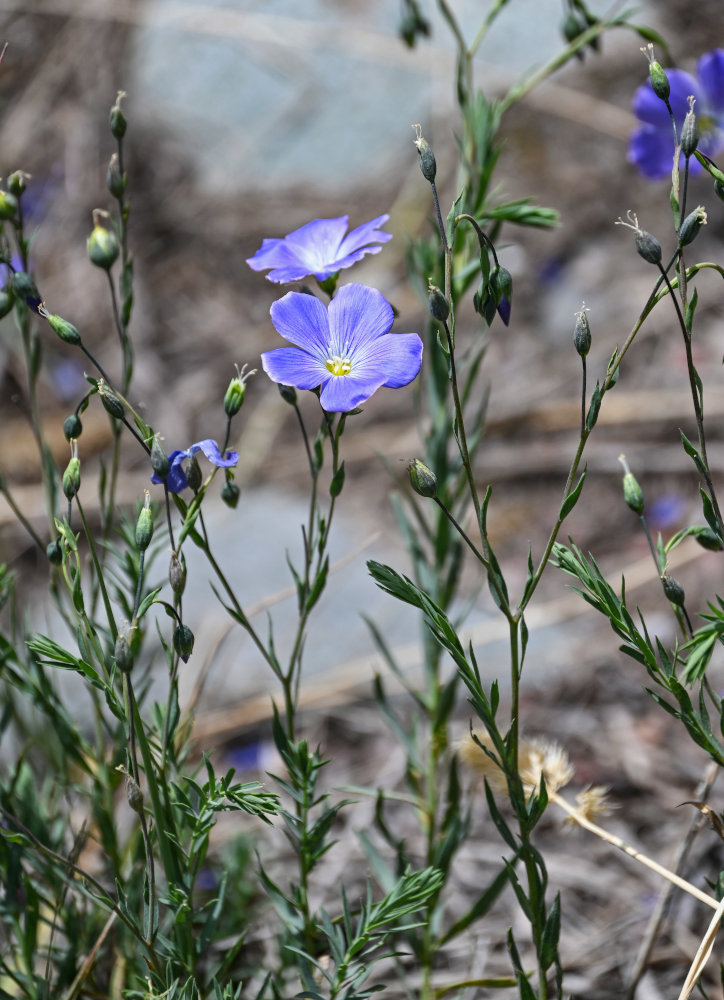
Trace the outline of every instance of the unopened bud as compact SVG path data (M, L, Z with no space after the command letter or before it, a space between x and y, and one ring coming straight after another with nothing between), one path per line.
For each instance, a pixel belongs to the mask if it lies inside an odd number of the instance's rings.
M169 460L160 443L159 435L155 434L151 445L150 460L154 472L163 482L167 478L169 470Z
M664 594L671 603L679 607L683 607L685 600L685 594L682 585L666 571L661 578Z
M4 318L11 310L13 306L15 297L13 292L12 285L9 283L0 288L0 319Z
M16 170L8 176L8 190L14 197L19 197L25 192L27 185L27 180L32 176L22 170Z
M182 562L175 551L172 551L169 567L169 581L172 589L177 596L181 596L184 592L186 581L186 571L185 560Z
M46 546L46 554L48 559L53 565L61 565L63 554L61 540L57 537Z
M10 220L15 218L18 207L18 203L15 196L4 190L0 190L0 220Z
M429 294L428 302L431 314L437 320L441 322L446 322L449 316L449 305L445 297L440 289L431 283L428 290Z
M194 644L194 636L191 630L188 626L181 624L176 627L173 636L173 645L176 652L184 662L187 662L192 652Z
M125 782L125 790L128 803L132 810L140 814L143 810L143 794L141 788L132 776L127 775Z
M130 673L133 667L134 661L132 650L125 631L121 630L117 635L114 648L114 657L117 668L124 673Z
M620 218L616 223L631 229L634 231L636 248L640 256L648 262L654 264L660 264L662 255L661 245L656 238L646 231L640 228L636 214L630 211L627 214L628 222Z
M63 431L65 438L69 441L79 438L82 432L82 423L76 412L66 417L63 424Z
M114 153L111 157L107 170L106 181L107 189L116 199L120 199L124 195L125 187L124 180L121 172L117 153Z
M654 93L664 102L668 101L670 94L670 84L665 72L659 62L654 58L653 51L653 46L650 42L647 48L641 48L649 60L649 76Z
M688 158L694 153L698 145L699 137L699 130L694 108L695 99L691 95L688 99L689 103L689 110L687 113L682 126L680 143L682 153Z
M237 370L237 376L231 379L224 398L224 409L227 416L232 417L238 413L242 406L244 400L246 389L246 378L254 372L250 372L245 376L246 364L241 371Z
M624 467L623 489L624 500L631 510L639 516L643 515L644 509L644 499L642 490L637 481L631 472L624 455L620 455L619 460Z
M278 384L278 390L281 397L284 401L290 405L295 405L297 400L297 395L295 387L290 385Z
M411 485L414 491L419 495L428 498L434 498L437 494L438 483L435 474L424 464L415 458L408 466L408 471Z
M154 523L153 514L150 508L150 493L146 489L145 494L144 505L139 513L136 526L135 535L136 545L140 551L145 551L148 547L152 538L154 527Z
M421 171L426 180L432 184L435 180L436 174L436 164L435 157L431 148L425 139L422 137L420 125L415 125L416 133L415 144L419 153Z
M93 213L94 226L87 240L87 252L91 263L102 269L109 270L117 259L119 252L119 245L115 233L101 224L101 218L108 218L108 213L97 209Z
M573 339L576 351L584 359L589 352L592 340L589 322L586 314L589 310L585 306L583 302L581 309L575 314L576 320L574 330Z
M220 492L221 498L226 505L231 509L235 509L239 500L241 491L237 484L231 480L226 480L224 483Z
M51 327L61 340L76 347L81 344L81 338L79 332L75 326L58 315L50 314L44 306L39 307L39 314L45 318ZM14 276L17 278L18 274Z
M110 128L113 136L117 139L122 139L125 134L127 127L127 121L121 109L120 104L121 100L126 96L125 92L119 90L115 103L111 109L109 119Z
M698 526L691 532L699 545L710 551L721 551L724 545L719 535L708 526Z
M109 388L105 382L101 379L98 384L98 391L102 404L109 414L117 419L123 419L125 412L125 408L120 400Z
M76 495L79 489L81 480L81 468L80 461L77 456L77 450L74 446L74 450L62 478L62 485L63 493L69 501Z
M707 224L707 214L704 206L699 206L689 214L681 224L679 232L679 246L685 246L691 244L698 234L703 225Z
M12 291L16 297L23 300L42 315L39 308L40 298L37 287L29 274L22 271L15 271L12 277Z
M200 466L195 456L193 454L188 461L185 470L188 486L196 493L202 484L202 474Z

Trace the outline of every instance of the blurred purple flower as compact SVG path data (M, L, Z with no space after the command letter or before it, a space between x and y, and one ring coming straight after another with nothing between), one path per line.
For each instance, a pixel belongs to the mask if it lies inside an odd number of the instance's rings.
M328 307L312 295L291 291L271 306L271 317L277 331L295 346L272 350L261 355L264 370L273 381L303 389L321 388L320 403L327 412L348 412L363 403L380 387L398 388L408 384L418 375L421 365L422 343L417 333L389 334L394 318L392 308L382 294L373 288L353 283L341 287Z
M191 458L196 452L201 451L211 463L218 467L226 468L235 466L238 460L238 453L230 450L225 453L226 458L220 451L216 442L211 439L205 439L190 446L188 450L174 450L169 455L169 470L165 481L170 493L178 493L188 487L188 482L183 465L184 461ZM155 483L165 482L155 472L151 477L151 481Z
M688 96L695 97L694 109L700 134L698 149L707 156L714 157L724 149L724 49L716 49L700 57L697 68L697 78L679 69L670 69L665 72L670 84L670 102L679 135L688 109ZM638 88L634 97L633 110L642 124L633 132L629 143L628 158L646 178L661 179L670 176L673 164L674 144L672 126L668 110L662 100L655 95L650 80L644 85ZM702 168L693 156L690 161L690 172L699 172Z
M343 268L349 267L367 254L377 254L382 248L371 244L388 242L392 235L377 228L388 220L389 215L382 215L347 233L348 216L330 219L316 219L282 238L263 239L261 248L246 262L255 272L272 268L267 279L278 283L297 281L311 275L322 282Z

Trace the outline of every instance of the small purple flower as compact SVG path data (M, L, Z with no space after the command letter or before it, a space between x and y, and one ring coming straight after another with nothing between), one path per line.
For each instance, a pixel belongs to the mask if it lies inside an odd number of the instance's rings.
M211 463L218 467L226 468L235 466L238 460L238 453L230 450L225 452L225 457L220 451L216 442L211 439L205 439L190 446L188 450L174 450L169 455L169 470L165 482L170 493L178 493L187 488L189 484L182 463L193 456L196 452L201 451ZM155 473L151 477L151 481L155 483L161 483L165 481Z
M421 365L422 341L416 333L390 334L394 311L382 294L373 288L353 283L340 288L327 308L316 296L291 291L271 306L271 317L277 331L295 346L276 349L262 354L263 369L273 381L303 389L320 389L320 403L327 412L348 412L363 403L380 387L398 388L407 385L418 375Z
M264 239L261 248L247 262L254 271L272 269L267 276L268 280L279 283L296 281L312 275L319 281L324 281L341 269L349 267L367 254L377 254L382 248L371 244L388 242L392 235L377 228L388 220L389 215L382 215L347 233L348 216L330 219L316 219L282 238Z
M697 68L697 78L679 69L670 69L665 72L670 84L670 102L679 135L689 106L687 97L694 96L694 110L700 135L698 149L712 158L724 148L724 49L716 49L700 57ZM634 97L633 110L642 123L632 134L629 145L628 158L646 178L661 179L670 176L673 164L674 144L673 131L668 110L664 102L655 95L650 80L644 85L638 88ZM690 161L690 172L699 172L702 168L693 156Z

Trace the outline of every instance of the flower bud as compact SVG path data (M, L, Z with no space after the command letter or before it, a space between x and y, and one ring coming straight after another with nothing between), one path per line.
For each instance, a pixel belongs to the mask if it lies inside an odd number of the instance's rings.
M699 130L697 120L694 111L694 101L693 97L689 97L689 110L687 113L682 126L680 143L682 152L687 158L693 155L698 145L699 137Z
M224 398L224 409L227 416L232 417L238 413L242 406L246 390L246 385L240 376L231 379Z
M698 234L703 225L707 224L707 216L705 208L699 205L696 209L689 213L681 224L679 231L679 245L683 247L691 244Z
M722 201L724 201L724 182L719 180L715 180L714 187L714 191L717 197Z
M708 526L698 526L691 532L699 545L710 551L721 551L724 546L721 537Z
M150 458L151 463L154 473L164 482L169 473L169 460L160 443L160 439L158 433L154 435L151 447Z
M132 776L127 775L125 782L125 790L128 803L131 809L137 813L142 813L143 809L143 794L141 788Z
M188 461L185 469L188 486L192 489L194 493L198 491L202 483L202 475L200 466L195 456L192 455Z
M117 635L114 648L114 657L117 668L122 672L127 674L131 672L134 662L133 654L125 630L120 630Z
M429 284L429 306L432 317L441 322L446 322L449 316L449 305L441 290L432 284Z
M61 340L76 347L81 344L81 338L77 329L74 325L57 315L48 313L44 306L40 306L39 310L39 314L45 318L51 327ZM15 276L16 279L21 272L19 272Z
M122 139L125 134L127 127L127 121L121 109L120 104L121 100L126 96L125 92L119 90L115 103L111 109L109 118L109 122L112 135L117 139Z
M230 509L235 509L239 500L241 491L237 484L231 480L226 480L222 487L220 494L223 501Z
M15 196L5 191L0 190L0 220L10 220L15 218L18 207L18 203Z
M119 245L115 233L101 225L100 219L109 214L96 209L93 213L94 226L87 241L87 253L92 264L109 271L119 254Z
M194 644L194 635L188 626L181 624L175 628L173 636L173 645L176 652L186 664L192 652Z
M589 352L591 345L591 334L589 322L586 314L588 310L583 302L581 309L575 314L576 320L574 330L573 339L576 351L584 359Z
M297 400L297 395L295 387L290 385L278 384L278 390L281 397L284 401L290 405L295 405Z
M663 101L668 101L670 94L670 84L667 76L661 65L657 60L652 60L649 65L649 77L655 94Z
M32 176L21 170L16 170L8 176L8 190L13 196L20 197L25 192L27 185L27 180Z
M408 465L408 471L411 485L414 491L419 495L428 498L434 498L437 494L437 489L438 485L436 476L429 468L417 459L415 459Z
M77 456L77 448L71 458L62 477L62 485L63 493L69 501L76 495L79 489L81 480L81 470L80 461Z
M66 417L63 424L63 431L65 438L69 441L79 438L82 432L82 424L80 419L76 413L73 413Z
M9 283L0 288L0 319L4 318L12 309L14 302L14 295L11 283Z
M111 157L107 170L106 179L107 190L117 199L121 199L125 191L125 186L124 179L121 172L117 153L114 153Z
M139 514L137 521L135 532L136 545L140 551L144 551L148 548L153 534L154 526L154 521L153 514L150 508L150 494L147 489L145 493L144 505Z
M125 408L120 400L109 388L105 382L101 379L98 384L98 393L104 407L110 415L117 419L123 419L125 412Z
M169 568L169 582L174 593L178 596L182 595L185 588L187 570L186 572L185 560L182 562L175 551L172 551Z
M490 284L495 298L496 308L505 326L509 325L512 295L512 277L508 269L501 265L497 265L494 269L490 277Z
M638 515L642 517L644 510L644 499L642 490L637 481L631 472L624 455L620 455L619 460L624 467L623 490L624 500L631 510Z
M15 271L12 277L12 290L15 296L26 302L39 312L38 306L40 302L40 297L35 283L28 273L21 271Z
M660 263L662 256L662 250L659 241L649 233L645 231L640 231L635 238L636 250L643 259L652 264L656 264Z
M435 180L436 174L436 161L432 150L428 143L422 136L420 126L416 124L416 133L415 144L419 153L421 171L426 180L432 184Z
M46 555L51 564L58 565L62 563L63 552L60 538L56 538L46 546Z
M683 607L685 600L685 594L682 585L666 571L661 578L664 594L671 603L679 607Z

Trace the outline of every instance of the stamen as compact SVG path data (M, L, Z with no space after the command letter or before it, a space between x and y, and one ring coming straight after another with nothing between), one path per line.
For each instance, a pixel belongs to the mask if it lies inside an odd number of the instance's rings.
M352 366L349 359L341 357L338 355L334 355L325 362L327 370L332 374L336 376L344 376L350 373Z

